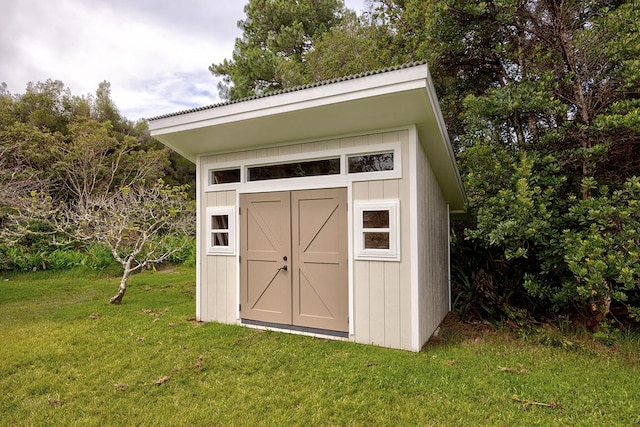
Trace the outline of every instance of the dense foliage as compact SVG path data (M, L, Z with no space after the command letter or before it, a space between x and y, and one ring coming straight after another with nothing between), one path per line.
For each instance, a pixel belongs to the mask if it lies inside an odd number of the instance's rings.
M123 245L131 240L131 232L143 230L148 218L138 215L127 223L129 239L118 236L120 244L117 250L109 249L111 241L98 234L101 229L117 230L113 222L124 215L149 211L148 207L133 200L118 204L118 197L126 191L153 194L159 179L163 178L162 189L175 197L181 208L164 200L173 209L168 215L189 208L183 200L186 188L175 184L189 183L193 177L193 168L186 173L177 156L150 138L144 121L133 123L122 117L110 97L110 85L106 81L100 84L95 96L73 96L59 80L28 84L25 94L10 94L4 84L0 93L0 254L0 270L55 269L86 265L97 268L106 266L103 247L107 255L119 261L132 251ZM167 249L168 229L154 229L155 239L148 239L143 250L148 251L152 244L160 244L163 254L183 253L184 239L172 238L175 245ZM159 215L163 210L156 206L155 213Z
M501 320L567 314L582 318L594 329L606 318L638 323L640 304L640 214L638 182L640 156L640 9L634 1L608 0L440 0L372 0L370 10L359 17L333 2L251 0L245 9L248 20L239 22L244 36L237 40L233 59L211 67L212 72L225 78L221 93L229 99L255 95L296 85L416 60L428 60L469 197L469 221L455 224L453 274L457 308L465 315ZM302 49L283 49L281 35L290 35L297 27ZM320 4L328 13L312 21L307 12ZM256 70L270 70L258 76Z

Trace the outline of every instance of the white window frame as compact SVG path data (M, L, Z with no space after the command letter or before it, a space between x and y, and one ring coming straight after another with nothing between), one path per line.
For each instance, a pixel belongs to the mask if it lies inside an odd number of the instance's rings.
M402 143L398 142L393 142L318 151L283 155L263 156L256 158L225 162L209 162L202 164L206 174L206 185L203 192L212 192L234 190L241 188L249 192L273 191L294 186L302 188L311 188L316 184L334 186L360 181L392 179L402 179ZM306 177L295 177L270 180L248 181L248 168L294 162L301 162L340 157L340 174L325 175ZM377 154L393 151L394 159L394 170L351 173L347 172L347 158L353 156ZM211 183L211 172L217 170L233 169L240 168L240 182L235 183L215 184Z
M399 261L400 261L400 223L399 219L400 209L400 202L397 198L392 200L378 200L354 201L355 258L357 260ZM363 224L364 218L364 211L383 211L385 210L389 211L389 228L365 228ZM389 249L377 249L365 248L365 239L364 237L366 232L389 232Z
M207 242L207 254L212 255L236 255L236 246L235 242L236 238L235 225L236 221L235 206L223 206L221 207L208 207L206 210L206 224L207 232L206 236ZM228 225L227 229L212 229L212 216L226 215L228 218ZM221 232L228 233L228 245L226 246L214 245L213 238L214 233L219 233Z

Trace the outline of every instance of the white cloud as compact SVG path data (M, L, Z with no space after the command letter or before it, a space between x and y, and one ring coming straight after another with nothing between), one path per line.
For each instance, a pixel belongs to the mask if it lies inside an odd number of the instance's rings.
M105 80L111 83L112 98L124 116L133 120L219 102L217 91L217 79L207 70L210 64L231 56L235 38L242 35L236 26L237 21L244 18L244 3L236 0L191 0L180 2L173 0L3 0L3 18L0 27L0 82L5 81L13 93L22 93L27 83L51 79L60 80L76 95L94 93L99 83ZM363 0L347 0L347 7L363 10Z

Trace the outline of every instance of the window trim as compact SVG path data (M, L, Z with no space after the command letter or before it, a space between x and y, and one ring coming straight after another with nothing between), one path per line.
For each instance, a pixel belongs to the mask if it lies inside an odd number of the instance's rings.
M400 261L400 223L399 219L400 211L400 203L399 199L388 199L386 200L368 200L354 201L354 208L355 254L354 259L359 260ZM366 228L363 226L364 216L364 211L381 211L386 209L389 213L389 228ZM366 232L389 232L389 249L379 249L365 248L365 239L364 237Z
M206 212L206 250L208 255L236 255L236 246L235 241L236 237L235 226L236 221L235 206L221 206L219 207L207 207ZM228 216L228 225L226 230L212 229L212 216L222 216L224 215ZM228 233L228 245L224 246L214 245L212 240L214 232L224 232Z
M295 182L313 184L314 180L330 185L338 185L351 182L388 179L402 179L402 142L393 142L358 146L283 155L264 155L256 158L222 162L208 162L203 164L205 184L203 192L210 192L250 188L259 191L263 188L278 188L282 186L288 186ZM285 178L270 180L248 181L248 169L259 166L267 166L288 163L330 159L331 158L340 157L340 174ZM394 161L394 170L352 173L348 173L347 158L353 156L378 154L393 151ZM212 184L210 179L211 171L229 169L240 168L240 182L220 184Z

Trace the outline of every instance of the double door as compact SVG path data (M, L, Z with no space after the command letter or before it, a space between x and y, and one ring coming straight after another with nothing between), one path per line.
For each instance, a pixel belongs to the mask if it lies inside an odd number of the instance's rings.
M241 249L241 319L266 323L343 332L348 331L347 212L347 193L345 188L246 194L240 195Z

